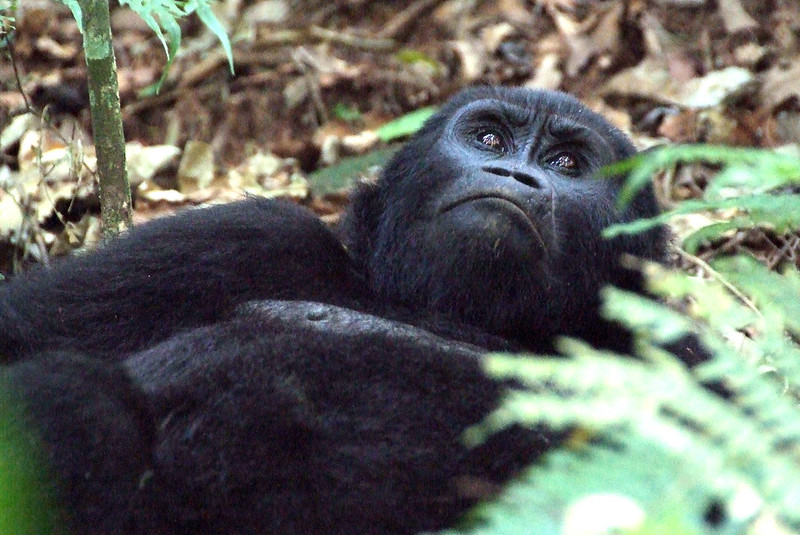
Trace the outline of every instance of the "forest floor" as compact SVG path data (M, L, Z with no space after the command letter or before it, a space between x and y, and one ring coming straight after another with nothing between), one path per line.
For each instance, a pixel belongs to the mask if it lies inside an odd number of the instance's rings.
M698 142L797 151L800 146L800 4L795 0L400 0L377 2L364 0L223 0L214 7L232 42L235 71L232 75L219 42L194 16L182 22L183 42L160 93L147 95L161 75L166 61L163 45L139 17L127 8L112 6L112 22L130 174L134 190L136 223L188 206L239 198L245 193L294 197L333 222L347 201L347 185L387 155L374 133L380 125L421 107L439 104L463 87L480 84L520 85L569 91L629 133L641 148L660 143ZM15 13L15 27L0 44L0 270L7 274L31 262L40 262L99 240L98 207L82 38L68 8L51 0L23 0ZM756 251L766 261L800 263L800 236L779 236L757 229L733 234L712 249ZM700 195L713 168L689 165L657 178L658 193L664 206ZM332 175L319 171L326 168L339 169Z

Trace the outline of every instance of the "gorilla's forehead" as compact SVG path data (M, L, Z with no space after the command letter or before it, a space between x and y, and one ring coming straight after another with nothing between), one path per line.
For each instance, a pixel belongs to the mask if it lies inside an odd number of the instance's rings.
M596 114L592 112L576 101L557 98L519 101L496 98L483 98L463 105L453 116L456 120L473 115L477 118L487 118L491 116L497 116L503 119L510 127L532 130L540 130L544 128L555 134L568 134L589 129L606 136L612 134L606 122Z

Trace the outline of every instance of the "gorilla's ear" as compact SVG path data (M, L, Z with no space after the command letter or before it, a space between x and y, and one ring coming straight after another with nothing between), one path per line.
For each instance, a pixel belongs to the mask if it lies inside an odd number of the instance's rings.
M380 194L380 188L375 180L368 181L363 180L356 185L352 194L350 205L344 218L337 229L337 233L347 249L357 263L362 267L367 261L366 255L375 248L374 247L380 215L385 211L384 200Z

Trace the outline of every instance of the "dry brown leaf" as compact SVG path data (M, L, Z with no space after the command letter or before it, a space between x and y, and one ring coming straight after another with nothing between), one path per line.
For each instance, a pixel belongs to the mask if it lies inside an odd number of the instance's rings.
M498 0L497 5L504 18L508 21L520 26L531 25L535 19L535 15L524 0Z
M672 76L665 61L660 59L648 58L633 68L624 70L613 77L600 89L602 94L617 94L642 98L679 105L688 108L699 109L717 106L728 100L756 90L757 80L750 70L734 67L710 72L702 77L694 78L685 82L677 80Z
M140 143L136 142L131 142L126 144L126 161L129 181L132 187L134 187L146 180L150 179L160 170L169 164L176 161L181 152L180 148L169 145L164 145L144 146Z
M800 99L800 55L788 63L788 68L784 68L780 65L772 68L764 74L760 95L763 104L769 109L774 109L780 106L790 99Z
M743 44L735 48L733 52L736 64L753 68L766 59L772 52L770 47L762 45L752 41L748 41Z
M463 40L459 41L451 41L447 43L447 47L458 61L458 73L460 78L463 83L470 83L480 78L485 71L486 67L487 52L482 43L475 41L470 41Z
M433 10L431 17L435 24L446 30L450 37L462 37L462 29L465 20L468 16L475 8L476 4L476 0L448 0Z
M667 67L672 79L676 82L681 83L697 78L699 73L696 62L692 58L685 54L677 53L670 53L665 56Z
M365 130L360 133L352 135L348 135L341 138L342 148L346 150L348 154L363 154L379 145L380 140L376 133L370 130Z
M132 95L138 90L156 82L161 73L160 67L153 65L145 66L134 69L118 69L117 75L119 91L121 95Z
M800 37L796 32L798 20L800 20L800 3L796 2L783 2L778 7L777 11L772 17L773 24L771 28L771 35L782 51L788 55L800 51Z
M542 56L539 60L534 77L524 83L525 87L535 88L558 89L563 81L563 72L559 69L560 59L558 53L550 53Z
M12 110L22 109L25 105L25 100L22 94L17 91L0 91L0 107Z
M754 30L759 27L758 23L748 14L742 5L740 0L717 0L718 7L718 11L723 21L723 24L728 34L733 34L741 31Z
M7 239L16 235L22 227L24 221L22 208L16 198L0 189L0 238Z
M720 216L713 216L709 213L695 213L693 214L686 214L674 216L670 219L670 229L675 239L675 243L681 243L689 236L699 230L713 224L721 222Z
M591 59L600 57L603 61L610 62L609 56L615 56L621 44L620 35L622 16L625 11L625 3L621 0L613 0L587 3L579 0L544 0L545 6L571 50L566 62L566 71L569 76L576 76Z
M676 83L670 75L666 62L662 59L651 57L645 59L635 66L621 71L609 79L600 89L600 94L609 95L617 94L625 96L631 96L653 100L657 102L674 103L678 88Z
M18 30L33 37L45 35L51 32L54 26L58 24L58 16L56 12L53 8L57 6L46 0L32 0L24 3L20 2L16 14L16 25Z
M23 171L37 166L37 154L42 154L43 156L47 153L54 150L65 150L65 143L55 134L49 130L28 130L19 138L18 161L19 169ZM52 161L56 159L51 155L46 161Z
M73 59L77 56L79 47L72 43L63 44L59 43L49 36L43 36L36 40L35 46L38 51L53 58L60 60L68 60Z
M486 50L490 54L495 54L498 50L501 44L508 39L515 36L517 33L516 29L510 24L506 22L487 26L480 31L480 38Z
M800 144L800 111L779 111L774 117L775 133L781 142L788 143Z
M680 8L683 7L688 7L695 8L702 7L708 4L709 0L655 0L655 3L664 6L672 6Z
M0 152L3 152L19 142L24 134L30 130L37 128L40 122L38 118L32 113L19 115L11 120L0 132Z
M210 185L214 178L214 156L210 145L200 141L192 140L187 142L179 165L177 179L180 192L186 194L206 188Z
M678 103L690 108L703 108L716 106L730 99L755 92L758 82L755 76L750 70L737 67L728 67L721 70L709 72L705 76L693 79L681 85L677 95Z
M271 153L257 152L240 165L230 171L219 183L234 191L245 191L251 194L269 197L289 197L297 199L305 199L309 194L309 189L307 181L299 172L297 162L290 158L280 158Z
M79 249L94 249L102 242L102 225L99 217L90 215L84 217L79 221L75 223L68 223L62 232L53 236L53 240L49 250L50 256L60 256L65 255Z

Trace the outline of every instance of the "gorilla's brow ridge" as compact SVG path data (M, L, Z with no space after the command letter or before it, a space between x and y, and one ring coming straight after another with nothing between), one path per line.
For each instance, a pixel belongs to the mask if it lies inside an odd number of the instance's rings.
M575 119L574 117L557 114L548 114L546 121L546 130L554 137L558 139L563 138L584 138L588 135L602 137L602 133L599 132L590 125Z
M526 126L536 121L539 117L539 110L537 108L521 105L517 103L499 100L494 101L501 110L506 119L512 126L519 127Z
M529 102L521 103L493 98L488 98L472 103L480 108L487 106L500 109L502 117L513 127L522 127L533 126L537 123L543 124L547 131L556 137L577 137L588 134L605 139L606 134L595 127L592 115L580 113L581 109L572 109L558 110L547 106L543 106L541 102Z

